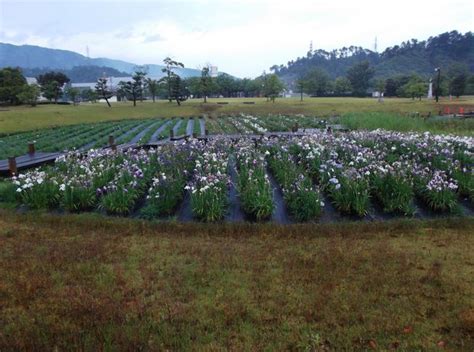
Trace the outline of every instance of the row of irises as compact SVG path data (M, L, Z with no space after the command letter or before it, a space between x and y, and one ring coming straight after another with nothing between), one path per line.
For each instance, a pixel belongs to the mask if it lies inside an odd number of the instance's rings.
M249 143L241 142L237 147L237 166L238 176L237 185L243 210L250 218L257 220L266 220L271 217L273 210L273 195L272 188L266 170L266 164L264 156L261 150L253 147L253 143Z
M284 145L271 146L266 153L270 168L278 183L282 191L286 206L291 216L297 221L308 221L317 219L321 214L324 204L321 198L319 191L304 168L294 162L292 156Z
M208 222L217 221L223 219L227 211L228 202L227 197L230 180L228 174L228 147L223 140L221 144L215 141L209 143L202 148L195 160L194 164L193 177L185 189L191 192L191 208L194 217L200 220Z

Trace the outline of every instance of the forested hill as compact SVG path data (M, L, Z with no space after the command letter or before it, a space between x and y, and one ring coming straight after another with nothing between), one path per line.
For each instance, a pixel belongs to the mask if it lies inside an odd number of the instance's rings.
M474 37L472 31L464 34L454 31L441 34L423 41L412 39L390 48L380 53L354 46L331 51L319 50L308 52L307 56L290 61L285 65L275 65L269 68L289 84L299 77L303 77L313 70L318 68L326 71L332 79L344 75L351 66L362 61L368 61L375 70L375 78L384 78L415 73L421 76L427 77L433 74L434 68L439 67L446 69L456 64L465 66L470 73L474 73Z

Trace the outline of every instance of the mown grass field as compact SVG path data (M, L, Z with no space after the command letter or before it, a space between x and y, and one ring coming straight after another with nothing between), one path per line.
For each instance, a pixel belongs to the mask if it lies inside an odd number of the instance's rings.
M380 128L387 130L405 132L429 132L437 134L451 134L471 136L474 135L474 118L465 118L434 117L427 119L402 115L395 113L371 112L350 112L342 115L337 121L352 130L362 129L367 130L375 130Z
M287 98L277 99L275 103L268 102L263 98L231 98L209 99L209 104L203 104L201 100L189 100L179 106L175 103L164 101L138 103L134 108L131 103L114 103L111 109L106 104L98 103L94 104L86 103L76 106L68 105L40 105L34 108L25 106L4 108L0 109L0 133L9 133L65 125L89 122L107 121L132 118L190 116L229 114L247 113L256 115L279 114L301 114L321 116L339 115L350 112L391 112L404 115L418 112L422 114L432 113L436 114L446 106L455 107L461 106L474 109L474 97L465 97L451 101L443 98L438 105L433 101L394 98L390 99L386 98L383 104L372 98L307 98L301 103L298 98ZM227 102L230 104L223 105L217 104L217 102ZM252 105L242 103L250 101L256 102Z
M303 351L356 350L427 350L472 351L474 347L474 219L462 219L288 226L236 224L232 225L162 224L87 215L62 216L33 213L22 215L12 211L0 210L0 350L299 350Z

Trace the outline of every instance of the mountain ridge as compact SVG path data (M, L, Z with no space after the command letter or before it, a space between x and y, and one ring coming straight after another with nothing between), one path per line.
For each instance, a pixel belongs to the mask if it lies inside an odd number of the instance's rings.
M131 74L136 66L146 66L148 69L148 75L153 76L160 77L164 75L161 69L165 66L157 64L138 65L133 63L121 60L99 57L101 58L89 58L76 52L68 50L47 48L39 46L26 44L22 45L17 45L0 42L0 67L6 67L10 66L31 69L35 68L56 70L60 69L65 70L69 70L79 66L96 66L109 67L119 71ZM202 73L198 69L186 68L178 68L173 70L183 78L198 76Z
M362 61L368 61L375 70L375 77L384 79L400 75L410 75L414 73L426 78L434 75L434 68L441 67L443 73L454 65L463 65L470 73L474 73L474 37L472 32L460 33L456 31L451 31L440 34L422 41L412 39L386 49L380 53L355 46L346 47L330 51L318 50L309 53L304 57L299 57L295 60L291 60L285 65L273 65L270 69L288 84L293 84L296 79L307 74L314 69L321 69L327 72L332 79L345 75L350 67Z

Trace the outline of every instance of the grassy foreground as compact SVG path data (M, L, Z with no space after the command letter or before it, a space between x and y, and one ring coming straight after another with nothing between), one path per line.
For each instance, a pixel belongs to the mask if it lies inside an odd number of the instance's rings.
M467 109L474 109L474 97L465 97L451 101L443 98L438 105L434 101L393 98L386 98L383 104L372 98L306 98L302 103L296 98L285 98L277 99L275 103L268 102L263 98L232 98L210 99L208 104L203 104L201 100L188 100L180 106L164 101L138 103L134 108L131 103L114 103L111 109L101 103L92 104L86 103L77 106L67 105L41 105L34 108L22 106L4 108L0 109L0 134L81 123L105 121L133 118L184 116L182 117L198 116L204 114L231 114L246 113L259 115L276 114L300 114L320 116L327 116L338 115L350 112L390 112L400 114L409 114L417 112L421 114L431 113L436 114L446 106L455 107L463 106ZM242 104L249 101L256 102L252 105ZM223 105L217 104L217 102L227 102L230 104Z
M226 225L156 224L124 219L109 219L88 215L57 216L31 213L22 215L6 210L0 212L0 350L297 350L308 351L394 349L404 351L429 350L472 351L474 347L474 219L465 219L324 225Z

